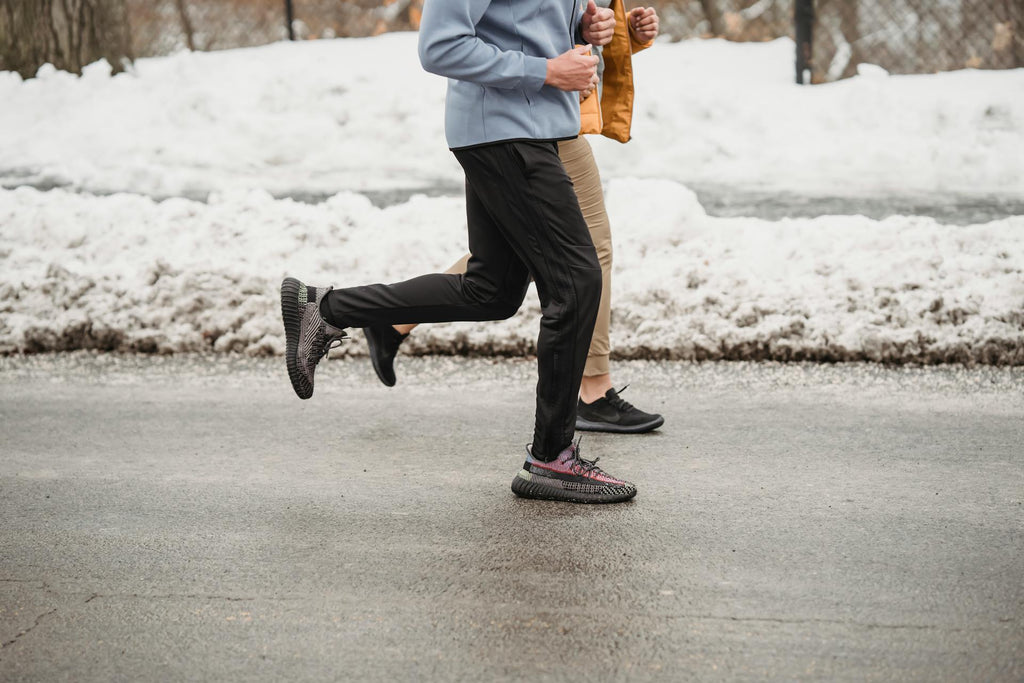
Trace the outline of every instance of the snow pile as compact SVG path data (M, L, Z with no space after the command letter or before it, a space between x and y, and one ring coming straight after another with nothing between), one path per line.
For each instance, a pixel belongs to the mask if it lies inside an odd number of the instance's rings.
M625 179L610 182L606 200L616 232L612 341L615 356L627 358L829 360L1024 364L1024 216L966 227L941 225L929 218L895 217L881 221L845 216L779 221L708 217L691 191L672 181ZM0 352L91 348L167 353L211 350L266 355L284 351L276 288L287 273L316 285L345 285L397 280L448 267L466 248L462 199L415 197L406 203L379 210L360 194L341 193L318 206L276 199L261 191L216 194L208 204L178 198L161 202L134 195L93 196L25 188L0 192ZM461 323L420 327L404 348L413 353L528 353L533 349L540 311L532 289L525 306L513 319L496 323ZM343 352L363 352L361 334Z
M264 355L283 351L276 290L283 275L335 286L397 280L445 268L466 249L462 197L426 197L461 186L461 171L442 140L444 80L423 72L416 59L415 34L392 34L370 39L341 39L140 60L134 72L111 77L106 63L92 64L81 79L45 68L35 80L0 71L0 189L0 212L0 353L86 348L166 353L209 350ZM638 56L634 140L628 145L591 137L606 184L616 250L611 343L617 356L693 359L790 359L1024 364L1024 216L977 225L951 226L928 218L835 216L774 221L709 217L687 186L856 197L903 195L1024 198L1024 70L890 77L875 68L844 82L805 88L792 83L793 42L783 40L761 45L716 41L662 42ZM406 344L408 352L528 354L536 338L538 305L532 292L519 316L499 323L424 326ZM403 204L377 209L360 191L396 192L423 191ZM330 198L315 206L282 198ZM363 350L359 334L344 353Z
M858 195L913 193L1005 193L1024 197L1024 69L1005 71L963 71L921 76L890 76L877 67L848 80L816 86L799 86L792 82L794 47L790 40L735 44L717 40L658 45L636 56L637 106L632 142L624 146L597 138L602 165L618 175L631 168L636 175L673 179L686 184L707 184L788 190L808 194Z
M13 72L0 74L0 185L65 186L103 193L123 191L160 197L181 196L203 199L210 192L259 188L278 196L332 195L342 191L461 183L461 170L445 148L442 124L445 80L425 73L416 61L416 34L400 33L371 38L282 43L256 48L138 60L136 71L111 78L104 62L90 66L81 79L45 68L40 78L23 81ZM810 87L793 84L794 45L790 40L743 44L711 40L659 44L637 55L634 139L629 145L593 138L604 177L668 178L692 187L704 184L822 194L976 192L1024 196L1024 69L889 77L877 69L839 83Z
M0 176L4 184L61 186L101 193L124 191L160 197L183 196L203 199L211 192L261 188L276 194L333 194L340 191L422 184L459 178L460 169L443 142L444 80L423 71L418 62L414 34L389 34L379 38L279 43L256 48L178 54L168 57L137 60L135 72L109 77L110 68L103 61L89 66L81 78L44 68L40 77L23 81L14 72L0 72Z

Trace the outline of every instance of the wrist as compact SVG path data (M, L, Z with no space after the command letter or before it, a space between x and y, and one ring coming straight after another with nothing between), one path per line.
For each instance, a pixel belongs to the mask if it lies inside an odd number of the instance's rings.
M524 76L522 82L522 87L529 92L534 92L538 91L546 85L551 74L551 60L540 57L528 56L525 58L524 71Z

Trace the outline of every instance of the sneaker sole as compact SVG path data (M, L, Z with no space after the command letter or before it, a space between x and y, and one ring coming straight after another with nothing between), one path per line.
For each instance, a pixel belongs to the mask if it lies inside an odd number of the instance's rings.
M600 504L626 502L636 496L637 492L636 488L632 486L624 487L615 487L623 490L613 493L590 493L579 491L568 491L559 487L553 487L532 479L525 478L521 475L530 475L522 469L512 482L511 489L517 496L530 499L589 504Z
M637 433L645 433L656 429L664 424L664 418L659 416L658 418L646 423L635 425L620 425L612 423L590 421L583 418L577 417L576 425L576 429L580 431L587 431L636 434Z
M300 289L305 286L297 279L288 277L281 284L281 309L286 341L286 362L288 373L293 389L300 399L309 399L313 393L313 386L306 378L299 368L297 358L301 327L301 322L304 311L300 309L298 300Z

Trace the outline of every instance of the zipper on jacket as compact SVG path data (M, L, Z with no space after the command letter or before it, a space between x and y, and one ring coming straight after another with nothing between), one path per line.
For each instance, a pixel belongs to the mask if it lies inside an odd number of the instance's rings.
M577 24L576 15L577 9L579 6L579 0L572 0L571 17L569 27L569 41L570 49L576 45L575 37L575 29Z

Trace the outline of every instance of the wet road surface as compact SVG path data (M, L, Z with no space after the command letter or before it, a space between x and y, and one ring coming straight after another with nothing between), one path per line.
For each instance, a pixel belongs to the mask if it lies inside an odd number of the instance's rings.
M639 486L640 494L631 504L592 507L518 500L508 490L532 427L533 366L529 361L401 358L397 388L378 385L365 359L331 360L318 375L316 395L306 403L292 396L279 359L118 357L77 354L0 360L0 680L771 680L1021 680L1024 663L1024 370L751 364L617 363L616 380L632 383L624 398L667 417L663 429L645 436L585 435L583 454Z

